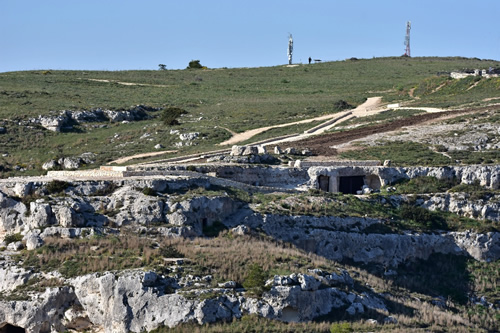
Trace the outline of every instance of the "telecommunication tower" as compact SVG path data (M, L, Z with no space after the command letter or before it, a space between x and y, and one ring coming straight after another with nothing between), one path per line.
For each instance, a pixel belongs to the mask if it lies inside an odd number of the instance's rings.
M406 34L405 41L404 43L406 47L405 49L405 53L404 55L409 57L411 56L410 47L410 37L411 23L409 20L406 25Z
M293 46L293 41L292 34L289 34L288 51L287 50L288 60L290 65L292 64L292 60Z

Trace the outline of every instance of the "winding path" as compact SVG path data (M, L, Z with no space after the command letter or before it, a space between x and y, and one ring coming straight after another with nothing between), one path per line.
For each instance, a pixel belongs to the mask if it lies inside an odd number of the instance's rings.
M326 122L315 127L307 131L307 135L320 134L334 126L340 121L346 120L345 116L351 112L353 116L360 117L374 114L386 110L382 108L378 109L381 104L381 97L370 97L362 104L352 110L344 111L322 116L299 121L288 123L258 128L235 134L229 139L219 144L222 145L233 145L247 140L259 134L271 129L285 127L300 124L326 120ZM338 121L331 122L332 119L338 119Z

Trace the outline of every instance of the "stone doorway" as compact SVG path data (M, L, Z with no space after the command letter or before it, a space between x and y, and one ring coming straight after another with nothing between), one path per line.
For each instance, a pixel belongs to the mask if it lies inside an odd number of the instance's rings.
M321 175L318 177L319 189L323 191L328 192L330 191L330 187L329 185L330 181L330 177L329 176Z
M362 190L362 188L364 184L364 176L345 176L343 177L339 177L339 192L346 194L357 194L357 191Z

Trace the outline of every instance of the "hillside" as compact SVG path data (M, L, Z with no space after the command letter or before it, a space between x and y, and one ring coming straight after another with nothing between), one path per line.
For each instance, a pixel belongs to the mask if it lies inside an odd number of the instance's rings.
M154 145L161 144L165 151L177 151L176 155L218 149L217 144L231 137L232 131L237 133L250 129L302 120L340 111L338 101L344 101L353 106L361 104L367 97L382 96L385 103L404 102L406 106L430 106L452 108L463 106L481 106L498 93L499 78L477 81L473 78L455 81L436 74L461 69L500 67L499 62L460 58L376 58L323 63L293 67L241 68L205 70L129 71L108 72L96 71L58 71L48 70L0 73L0 115L5 133L0 135L2 175L20 174L15 170L26 169L23 174L39 174L43 163L49 160L78 155L89 152L96 154L95 164L99 165L121 157L155 151ZM181 125L170 128L158 120L159 111L147 111L146 120L129 122L104 118L93 122L80 122L58 134L41 128L39 122L28 121L39 116L58 116L61 111L129 110L136 105L143 105L153 108L178 107L188 111L180 120ZM252 139L255 140L292 133L299 133L315 125L314 123L269 131ZM192 142L182 142L172 129L185 133L198 133L197 139Z
M472 77L453 79L442 73L465 69L499 68L500 62L461 58L400 58L360 59L287 67L112 72L76 71L40 71L0 73L0 272L0 332L13 332L375 332L497 332L500 327L500 78ZM231 147L219 144L249 130L255 130Z

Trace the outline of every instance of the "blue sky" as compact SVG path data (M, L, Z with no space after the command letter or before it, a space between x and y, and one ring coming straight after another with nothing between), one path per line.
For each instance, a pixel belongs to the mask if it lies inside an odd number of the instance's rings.
M0 72L37 69L109 70L158 69L158 63L166 64L168 69L183 69L193 59L199 59L201 64L211 68L228 67L255 67L280 65L288 62L286 53L289 33L294 37L293 63L307 62L308 57L325 60L341 60L352 57L365 58L402 55L404 51L404 39L407 20L412 21L411 40L412 56L461 56L500 60L500 0L344 0L281 1L277 0L99 0L0 0Z

